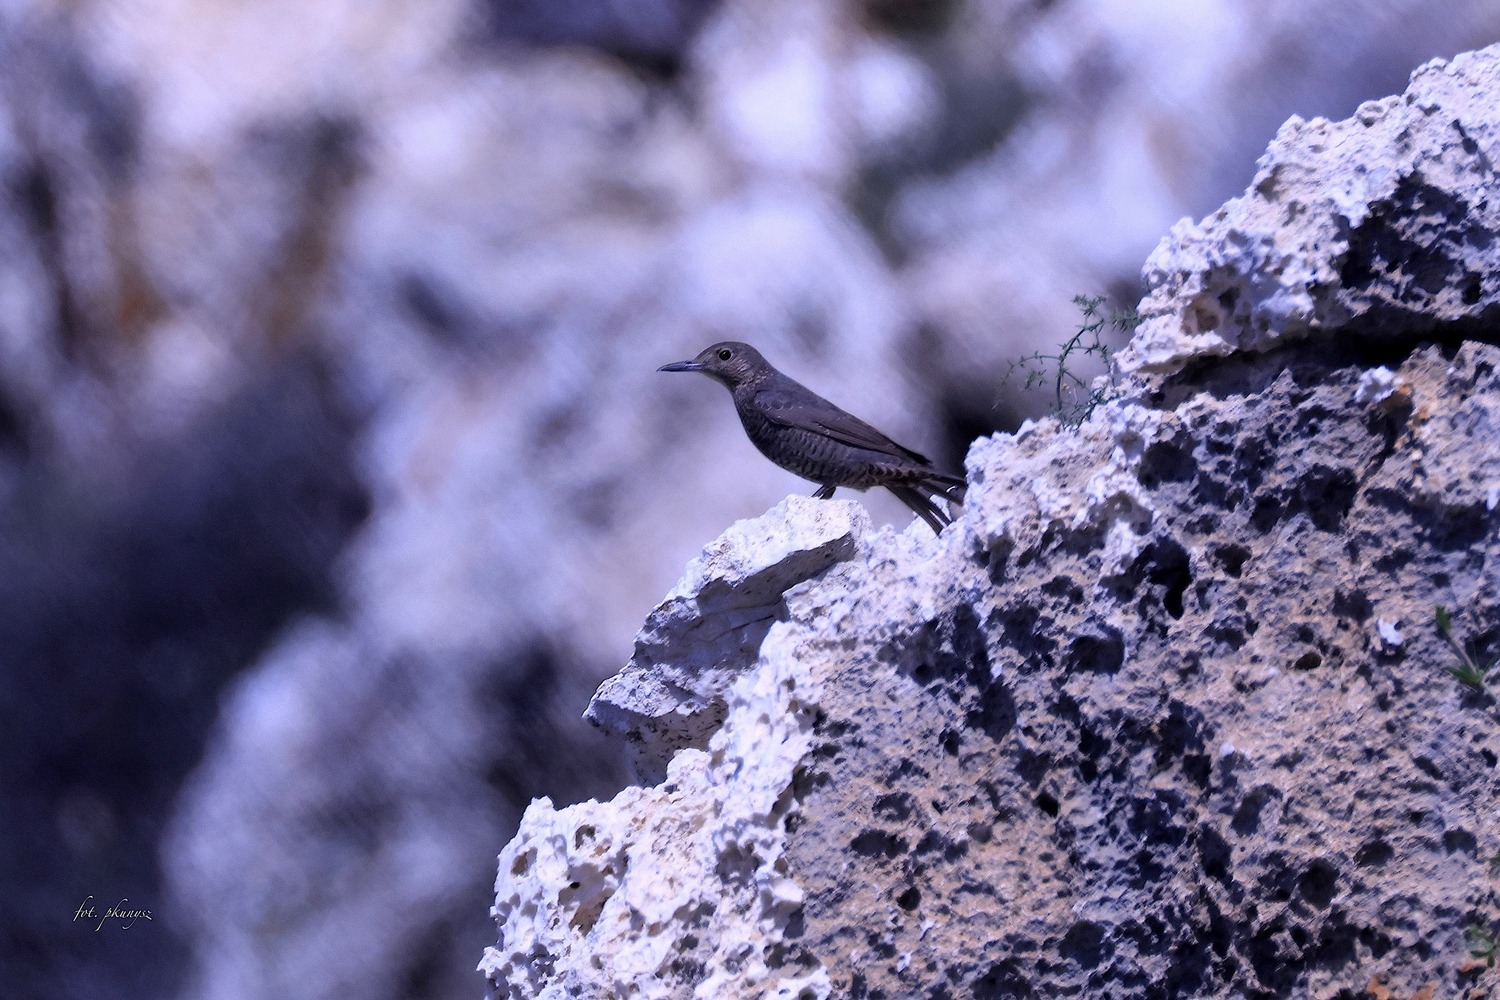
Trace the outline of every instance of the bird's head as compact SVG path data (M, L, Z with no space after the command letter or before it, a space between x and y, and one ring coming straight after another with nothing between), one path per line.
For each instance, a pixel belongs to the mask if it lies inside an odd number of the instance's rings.
M719 381L731 390L762 375L769 370L769 366L761 355L752 347L742 342L719 342L700 352L693 360L673 363L663 366L658 370L667 372L688 371L701 372Z

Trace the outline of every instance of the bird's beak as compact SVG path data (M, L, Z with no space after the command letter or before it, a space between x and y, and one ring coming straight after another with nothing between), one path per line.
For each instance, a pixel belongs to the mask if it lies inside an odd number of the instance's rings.
M665 372L687 372L700 371L703 369L703 365L695 361L682 361L665 365L659 368L658 371Z

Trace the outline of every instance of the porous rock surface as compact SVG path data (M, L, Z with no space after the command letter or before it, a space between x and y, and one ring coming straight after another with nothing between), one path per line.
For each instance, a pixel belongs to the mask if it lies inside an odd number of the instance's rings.
M752 341L781 367L897 438L955 469L970 439L1019 422L1018 379L996 409L997 375L1016 356L1057 344L1080 290L1135 299L1140 261L1177 217L1203 214L1243 187L1251 158L1288 113L1346 115L1360 100L1393 92L1416 62L1500 37L1500 5L1474 0L1384 0L1350 17L1348 0L1174 3L870 0L310 0L246 4L194 0L6 0L0 10L0 680L11 710L0 736L0 961L7 997L328 999L445 1000L477 989L473 956L488 942L494 854L536 794L567 804L620 787L619 751L579 718L579 707L620 661L639 622L703 542L801 486L754 451L719 388L654 370L719 338ZM110 891L156 910L153 934L87 932L59 916ZM910 514L882 491L862 497L876 523Z
M1177 349L1141 345L1136 377L1076 431L1048 421L974 444L964 516L937 540L922 527L872 532L851 521L852 546L787 592L752 661L732 617L699 601L697 636L725 635L724 720L705 747L679 750L661 784L559 811L537 801L501 857L495 912L501 935L482 963L496 997L1241 997L1484 996L1496 974L1469 960L1466 931L1500 924L1500 896L1489 860L1500 847L1500 712L1491 693L1462 685L1446 670L1456 659L1432 624L1436 605L1456 609L1455 633L1490 654L1500 642L1500 367L1490 266L1480 269L1479 298L1445 285L1413 293L1404 267L1349 266L1349 242L1315 241L1337 199L1305 202L1265 240L1233 239L1232 206L1198 227L1180 227L1154 260L1199 261L1178 273L1152 266L1153 345L1223 273L1245 275L1212 344L1180 322ZM1408 96L1382 109L1436 105L1450 126L1406 133L1425 153L1348 140L1340 161L1350 180L1459 155L1496 158L1499 48L1419 70ZM1489 227L1494 174L1454 172L1450 213L1425 213L1426 200L1373 197L1356 227L1421 234L1424 246L1458 247ZM776 561L777 535L758 528L827 517L812 503L791 503L761 525L738 526L694 574L707 582L732 565ZM1317 122L1282 133L1272 161L1313 163L1331 126ZM1262 275L1265 246L1297 247L1306 267ZM1338 301L1315 325L1283 301ZM1426 271L1433 281L1467 281L1468 266Z
M603 729L622 735L635 751L634 772L641 781L660 782L673 755L684 747L704 748L726 713L725 693L737 677L753 666L767 631L786 611L785 594L790 588L854 554L856 539L869 528L869 517L858 503L827 504L793 495L759 519L737 522L688 566L683 579L650 615L637 638L635 654L626 668L603 683L584 715Z
M1492 319L1500 302L1494 245L1500 231L1500 181L1494 158L1500 151L1500 121L1492 106L1500 85L1500 67L1488 50L1419 68L1404 94L1366 103L1347 121L1289 119L1261 159L1251 188L1200 223L1181 222L1146 263L1151 291L1140 308L1144 321L1120 361L1124 369L1171 370L1196 357L1269 349L1288 339L1339 328L1367 335L1405 338L1444 326Z

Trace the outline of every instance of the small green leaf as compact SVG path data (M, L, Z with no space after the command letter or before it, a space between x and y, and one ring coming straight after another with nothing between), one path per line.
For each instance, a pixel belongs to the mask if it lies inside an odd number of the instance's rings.
M1487 959L1487 964L1492 967L1496 959L1497 943L1493 934L1482 926L1475 924L1469 926L1466 930L1467 943L1472 957L1478 959Z
M1447 609L1441 605L1437 605L1435 610L1436 626L1445 637L1449 637L1451 633L1451 615Z
M1477 691L1483 691L1485 678L1484 674L1465 664L1447 668L1449 673L1461 683Z

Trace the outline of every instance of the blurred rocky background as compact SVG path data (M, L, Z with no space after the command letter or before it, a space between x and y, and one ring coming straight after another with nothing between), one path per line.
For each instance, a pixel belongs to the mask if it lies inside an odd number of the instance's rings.
M1416 64L1500 39L1500 8L1484 0L1205 0L1127 4L1096 0L263 0L2 0L0 15L0 774L0 964L9 997L413 998L479 995L495 856L532 795L567 803L618 789L623 766L579 718L595 685L627 660L634 631L689 558L728 523L810 488L754 454L717 386L654 372L718 339L752 340L785 370L953 468L970 440L1044 407L1001 384L1011 360L1056 345L1077 327L1077 293L1133 305L1142 260L1177 217L1202 214L1245 187L1264 144L1289 114L1347 116L1361 100L1398 92ZM74 920L86 898L152 910L151 922ZM903 519L900 507L869 497L877 519Z

